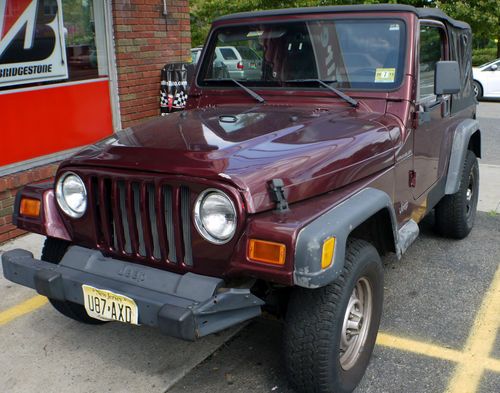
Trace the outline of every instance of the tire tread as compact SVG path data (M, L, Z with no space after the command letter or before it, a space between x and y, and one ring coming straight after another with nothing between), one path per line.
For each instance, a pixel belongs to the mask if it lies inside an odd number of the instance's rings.
M330 378L331 371L327 348L331 347L331 321L335 319L335 311L339 306L346 282L352 271L358 256L366 247L371 247L376 254L375 248L369 243L363 240L355 239L349 239L347 244L345 260L343 269L336 281L332 284L316 289L296 288L291 296L285 327L283 348L284 348L285 365L291 383L299 392L322 393L332 392ZM334 392L345 392L338 387ZM293 315L293 321L289 320Z

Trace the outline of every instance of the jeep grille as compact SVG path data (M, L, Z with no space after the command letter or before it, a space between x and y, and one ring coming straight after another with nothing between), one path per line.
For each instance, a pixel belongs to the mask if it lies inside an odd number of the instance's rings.
M98 246L104 251L120 256L124 255L148 261L164 262L174 264L183 263L191 267L193 263L191 245L191 200L190 189L185 186L161 184L146 180L134 179L109 178L104 176L91 176L91 202L94 208Z

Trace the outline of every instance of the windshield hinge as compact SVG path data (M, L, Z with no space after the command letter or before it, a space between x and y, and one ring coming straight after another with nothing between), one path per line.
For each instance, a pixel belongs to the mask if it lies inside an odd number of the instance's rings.
M282 179L273 179L269 182L269 186L271 193L273 201L276 202L276 211L283 211L288 210L288 203L285 195L284 188L284 183Z

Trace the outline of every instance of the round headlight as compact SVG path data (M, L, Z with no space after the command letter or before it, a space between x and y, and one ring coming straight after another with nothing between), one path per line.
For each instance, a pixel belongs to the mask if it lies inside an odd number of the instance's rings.
M82 217L86 210L87 206L87 194L85 186L81 178L76 173L68 172L60 177L56 185L56 198L60 207L65 213L71 217L76 218Z
M196 201L194 211L194 219L197 230L206 240L216 244L223 244L229 242L235 234L237 222L237 215L236 210L232 201L227 195L220 191L215 189L207 189L199 195Z

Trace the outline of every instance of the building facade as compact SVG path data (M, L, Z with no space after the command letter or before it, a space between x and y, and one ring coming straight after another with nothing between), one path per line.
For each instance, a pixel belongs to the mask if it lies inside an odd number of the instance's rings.
M22 234L11 223L15 195L19 189L28 183L51 179L57 168L57 163L83 146L103 138L119 130L159 115L160 71L166 63L189 61L191 44L188 0L0 0L0 243Z

